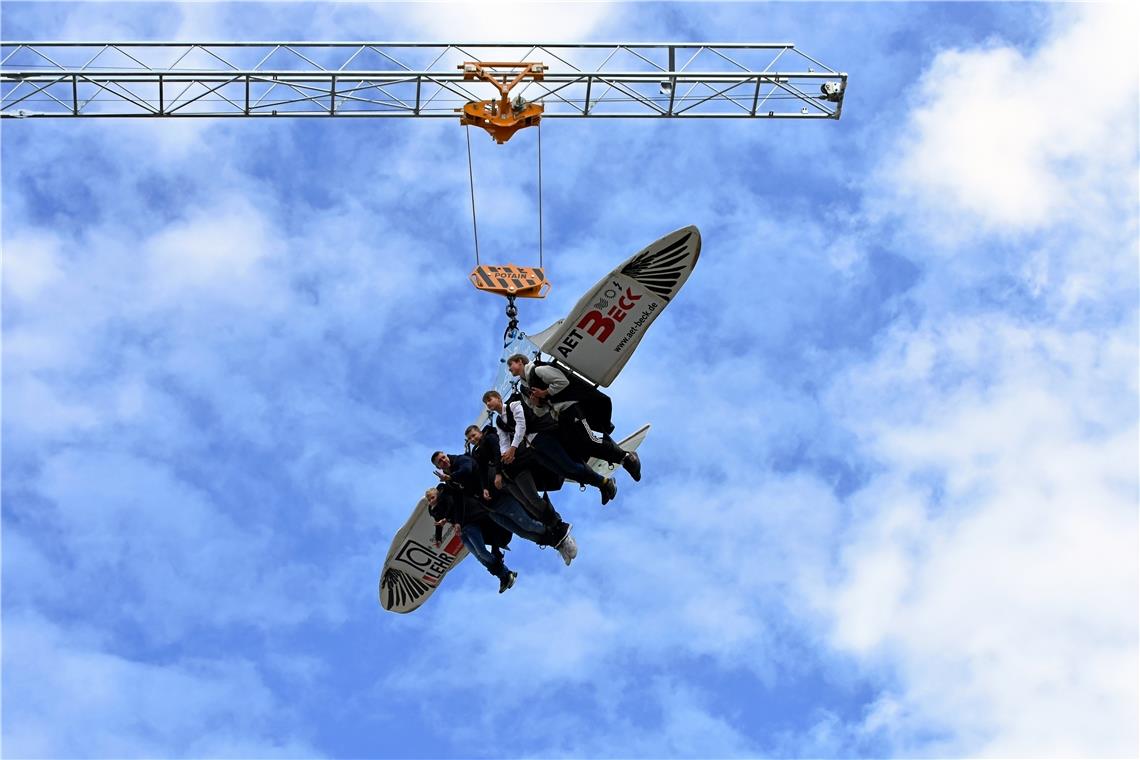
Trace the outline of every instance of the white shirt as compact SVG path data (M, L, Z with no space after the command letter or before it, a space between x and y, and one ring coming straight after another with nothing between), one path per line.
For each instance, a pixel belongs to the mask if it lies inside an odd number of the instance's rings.
M515 428L513 436L500 428L496 424L495 428L498 435L501 453L505 453L509 448L513 447L517 450L527 435L525 416L521 401L516 400L508 404L515 423ZM533 440L534 434L532 434L526 439L529 441ZM506 419L504 414L499 414L500 418Z

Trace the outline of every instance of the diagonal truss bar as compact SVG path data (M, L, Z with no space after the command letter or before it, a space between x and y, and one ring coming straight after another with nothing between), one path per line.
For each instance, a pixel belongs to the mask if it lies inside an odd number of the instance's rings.
M200 95L196 96L177 105L166 109L164 116L176 116L177 112L189 106L207 96L216 92L228 84L232 84L238 80L230 79L208 89ZM190 88L188 87L182 91L184 93Z
M464 103L493 97L491 84L463 80L462 63L502 60L541 62L548 67L542 82L529 82L520 92L526 100L544 104L543 118L839 118L848 75L825 66L790 43L586 43L577 45L540 43L294 42L13 42L0 42L0 117L111 117L378 116L456 118Z
M140 108L153 114L158 114L157 108L138 98L131 92L122 86L119 82L113 81L109 81L105 84L91 79L85 76L81 76L76 78L84 83L93 85L98 90L129 102ZM94 100L98 93L90 99ZM82 107L78 110L82 113Z

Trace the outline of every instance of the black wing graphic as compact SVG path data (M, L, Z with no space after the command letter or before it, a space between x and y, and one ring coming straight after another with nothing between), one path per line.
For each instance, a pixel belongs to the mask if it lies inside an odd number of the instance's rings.
M428 585L404 572L394 568L390 568L383 574L380 585L380 592L385 608L389 610L398 605L403 606L418 599L428 591ZM387 588L387 598L383 595Z
M672 244L658 251L648 251L636 257L622 269L621 273L630 276L667 302L675 292L677 283L685 269L685 262L689 255L688 245L693 233L689 232Z

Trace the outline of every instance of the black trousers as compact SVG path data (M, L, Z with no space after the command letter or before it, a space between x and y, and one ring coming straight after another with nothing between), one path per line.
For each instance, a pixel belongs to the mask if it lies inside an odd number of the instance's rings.
M544 465L536 452L528 443L524 442L516 452L513 462L509 465L504 465L503 470L507 475L513 477L522 472L529 472L537 491L555 491L560 489L564 483L565 478Z
M562 411L559 416L558 436L564 447L571 456L584 462L591 458L597 458L612 464L620 464L627 454L608 435L608 431L597 431L606 433L602 441L596 440L582 424L584 410L579 409L581 402Z
M582 396L576 403L580 414L587 422L592 430L601 434L609 435L615 429L612 420L612 401L609 396L595 388L590 388L582 391Z

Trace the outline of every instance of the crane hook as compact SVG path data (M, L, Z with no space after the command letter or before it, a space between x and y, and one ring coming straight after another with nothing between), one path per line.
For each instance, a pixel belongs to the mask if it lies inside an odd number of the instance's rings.
M518 327L518 309L515 302L517 297L512 294L507 294L508 304L505 311L509 321L506 329L504 333L504 341L513 333L517 333Z

